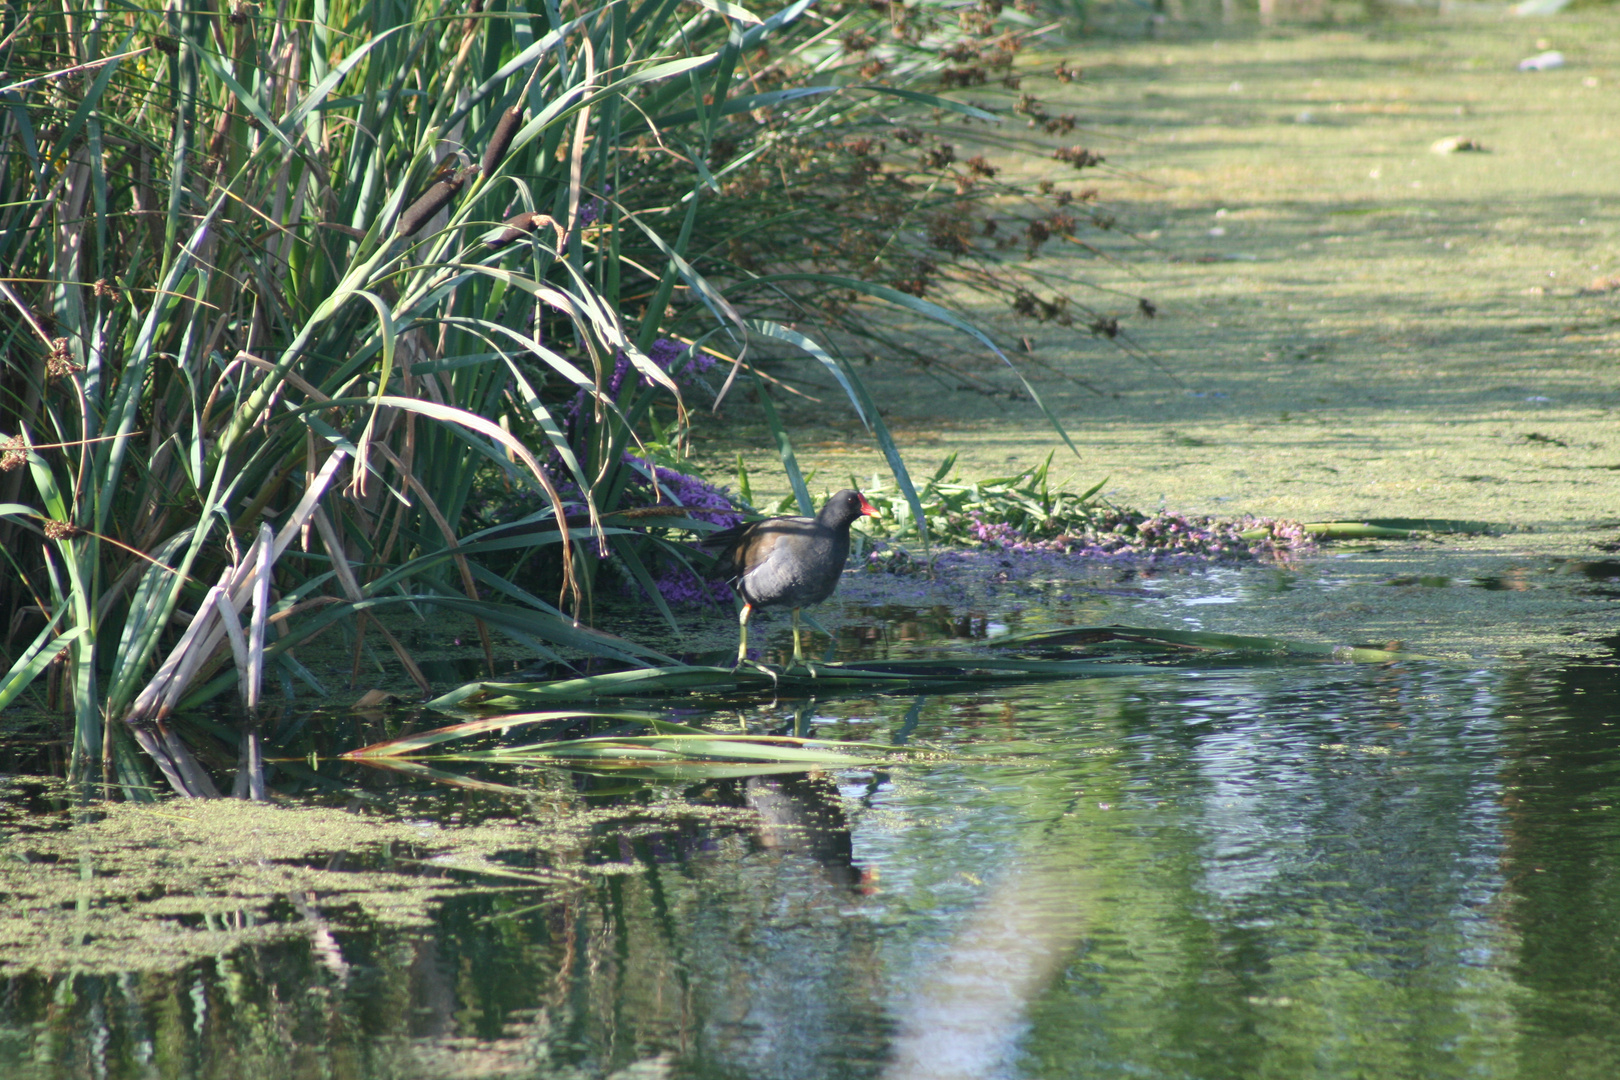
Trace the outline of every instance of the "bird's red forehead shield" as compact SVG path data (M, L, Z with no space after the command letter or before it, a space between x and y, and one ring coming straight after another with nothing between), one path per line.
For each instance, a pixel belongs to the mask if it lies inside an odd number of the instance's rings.
M861 514L864 516L878 516L879 512L863 495L858 494L861 504Z

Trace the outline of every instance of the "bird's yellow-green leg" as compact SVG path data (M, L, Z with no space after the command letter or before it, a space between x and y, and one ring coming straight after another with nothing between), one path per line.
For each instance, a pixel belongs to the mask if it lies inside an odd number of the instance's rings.
M801 645L801 633L799 623L800 609L794 608L793 613L794 654L793 661L795 665L802 664L807 667L813 677L817 675L816 667L813 661L806 661L803 656Z
M748 622L753 608L750 603L745 602L739 616L740 634L737 662L739 668L746 660Z

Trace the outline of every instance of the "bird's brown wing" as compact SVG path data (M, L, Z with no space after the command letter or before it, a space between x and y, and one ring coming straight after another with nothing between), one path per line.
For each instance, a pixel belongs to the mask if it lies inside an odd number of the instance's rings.
M709 534L699 542L699 546L714 553L716 558L713 574L715 579L734 582L764 564L787 535L802 531L813 524L811 518L783 517L750 522Z

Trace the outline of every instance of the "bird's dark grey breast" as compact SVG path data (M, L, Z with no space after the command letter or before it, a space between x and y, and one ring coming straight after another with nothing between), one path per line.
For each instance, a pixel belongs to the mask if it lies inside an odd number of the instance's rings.
M786 518L763 523L755 535L760 557L744 571L736 583L745 600L756 606L804 607L821 602L834 592L848 556L850 541L847 528L842 530L826 529L810 518Z

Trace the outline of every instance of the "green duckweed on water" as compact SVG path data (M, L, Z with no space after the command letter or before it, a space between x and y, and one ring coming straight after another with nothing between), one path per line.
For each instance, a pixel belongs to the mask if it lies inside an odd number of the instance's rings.
M0 802L5 833L0 843L0 973L165 971L249 945L309 934L326 908L379 927L429 926L429 911L448 896L472 892L578 888L593 874L614 873L615 866L583 868L579 854L593 827L625 816L617 811L594 811L549 800L538 786L525 794L529 805L522 817L464 825L436 820L402 820L374 808L270 805L231 799L98 804L41 815L20 810L14 797ZM675 816L724 818L724 810L673 803L637 814L647 822ZM545 865L520 869L500 862L496 855L523 852ZM11 780L12 796L18 786L38 787L34 781Z

